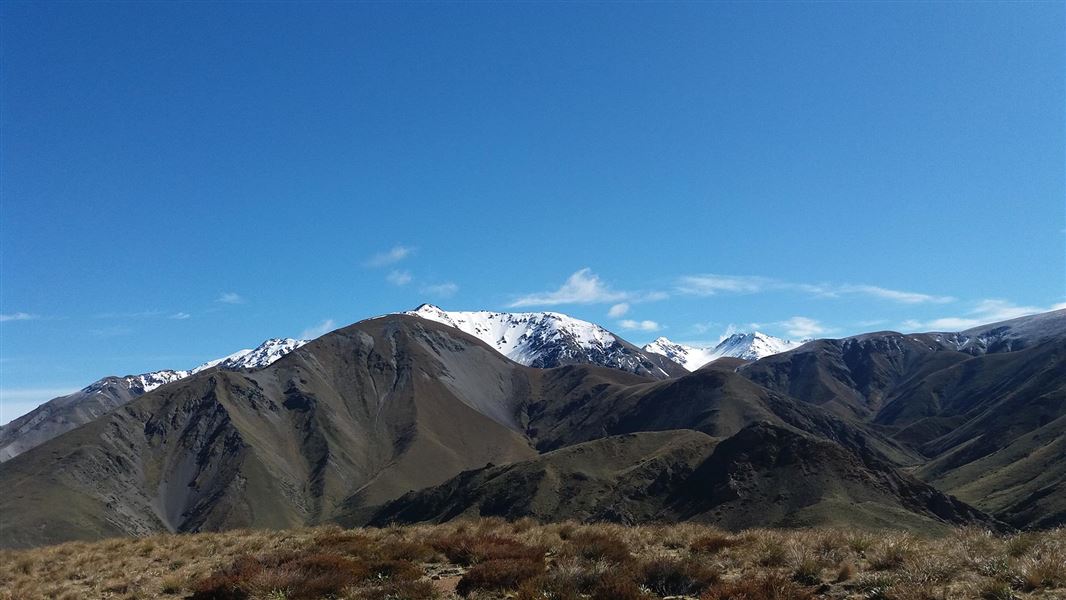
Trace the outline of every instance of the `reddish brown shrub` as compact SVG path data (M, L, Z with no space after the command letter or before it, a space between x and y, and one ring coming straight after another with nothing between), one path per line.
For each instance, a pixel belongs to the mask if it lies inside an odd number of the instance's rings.
M520 585L515 596L515 600L582 600L584 597L579 590L578 583L570 579L542 575L527 580Z
M623 577L605 577L593 588L591 596L592 600L645 600L650 596L641 589L638 583L629 578Z
M713 585L701 596L701 600L812 600L814 597L808 589L800 586L783 575L779 574L770 574L757 579L743 579L738 581Z
M332 552L362 558L367 558L377 555L377 546L373 540L365 535L343 531L330 531L315 539L315 549L324 552Z
M404 560L420 562L425 562L430 561L438 557L437 551L427 543L405 540L394 540L383 541L378 548L377 554L380 558L392 560Z
M704 535L694 540L690 546L690 551L694 553L705 554L716 554L722 550L740 545L742 541L734 537L717 533Z
M582 531L572 534L570 541L571 545L576 554L586 559L593 560L604 560L619 563L627 561L631 558L630 549L625 542L613 535L592 531Z
M661 596L688 595L698 594L711 585L717 583L720 579L720 573L716 568L698 559L690 557L681 559L669 557L660 557L641 563L641 579L646 587Z
M191 600L243 600L253 595L274 590L285 590L288 600L317 600L324 596L335 595L358 581L366 578L369 573L365 564L336 554L315 553L303 555L272 555L260 557L243 556L236 559L232 566L194 584Z
M251 596L249 592L241 588L239 580L230 575L222 574L215 574L196 583L192 587L194 592L189 600L245 600Z
M440 592L428 581L420 580L418 581L392 581L371 587L365 587L355 591L351 597L362 600L435 600L441 597Z
M480 562L469 569L458 583L456 590L459 594L465 596L474 590L514 590L521 584L544 572L544 562L539 558L535 560L527 559L503 559Z
M380 579L386 579L396 581L412 581L420 579L424 573L419 567L408 561L400 560L376 560L367 564L367 578Z
M475 535L458 534L439 538L432 542L432 546L447 557L450 561L463 565L472 565L483 561L511 559L540 560L544 554L544 549L526 545L514 539L489 534Z

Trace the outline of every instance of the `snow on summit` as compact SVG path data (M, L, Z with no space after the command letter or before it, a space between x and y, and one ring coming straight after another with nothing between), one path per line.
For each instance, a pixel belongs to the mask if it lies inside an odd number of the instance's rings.
M485 311L445 311L433 305L423 304L415 310L402 313L448 325L478 338L511 360L530 367L547 368L578 364L592 364L621 370L655 379L662 379L683 374L683 369L675 363L659 355L649 354L598 325L555 312L508 313Z
M643 347L644 351L662 355L679 364L689 371L693 371L717 358L713 354L713 349L694 347L675 343L665 337L660 337Z
M217 366L225 370L256 369L266 367L290 352L309 342L290 338L273 338L265 341L254 349L243 349L223 357L206 362L189 370L163 370L122 377L121 380L126 388L134 391L136 395L146 393L164 385ZM110 380L105 378L87 386L83 391L90 392L105 393Z
M721 357L733 357L748 360L754 360L793 349L805 343L775 337L758 332L752 333L738 333L728 336L713 348L689 346L673 342L664 336L643 347L646 352L653 352L667 357L681 365L691 372Z
M405 313L451 326L482 340L512 360L527 365L534 364L546 342L572 342L581 347L604 349L618 342L614 335L600 326L559 313L551 312L508 313L485 311L445 311L431 304L423 304L416 309Z

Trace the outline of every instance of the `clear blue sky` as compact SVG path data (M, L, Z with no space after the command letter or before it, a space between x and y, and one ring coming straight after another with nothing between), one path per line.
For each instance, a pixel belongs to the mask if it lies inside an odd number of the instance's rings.
M662 334L676 340L714 342L731 326L793 337L845 335L871 329L944 329L1052 307L1066 300L1066 90L1064 3L423 4L0 3L0 361L3 422L60 392L76 389L102 376L190 366L274 336L297 336L430 301L449 309L556 310L600 323L639 344Z

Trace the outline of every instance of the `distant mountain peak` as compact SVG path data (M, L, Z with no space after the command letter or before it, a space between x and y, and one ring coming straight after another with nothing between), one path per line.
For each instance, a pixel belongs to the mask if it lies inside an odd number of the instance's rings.
M448 311L431 304L422 304L413 310L403 313L451 326L481 340L511 360L527 366L546 368L571 364L593 364L615 368L654 378L663 378L678 374L671 371L672 365L645 354L637 347L619 338L601 326L557 312L523 312L515 313L484 311Z
M253 349L243 349L224 357L209 361L189 370L177 370L167 369L133 375L105 377L74 393L52 399L8 424L0 427L0 463L60 434L70 430L161 386L172 383L213 367L229 370L264 368L308 341L289 338L271 338Z
M732 357L748 360L755 360L795 348L805 343L775 337L758 331L749 333L735 333L727 337L714 347L702 347L685 345L674 342L663 336L644 346L643 350L665 356L689 370L693 371L719 358Z

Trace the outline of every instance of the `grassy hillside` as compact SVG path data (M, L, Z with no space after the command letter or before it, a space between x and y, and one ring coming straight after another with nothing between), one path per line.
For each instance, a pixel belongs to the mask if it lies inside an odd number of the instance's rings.
M717 600L801 600L810 598L903 600L1045 598L1066 598L1066 529L1001 537L976 529L961 529L933 539L895 532L882 535L836 529L750 530L734 534L695 524L631 527L486 519L437 525L346 530L335 527L287 530L238 530L221 533L173 535L69 543L29 550L0 552L0 599L172 598L209 599L317 600L323 598L354 600L478 598L627 600L673 596Z

